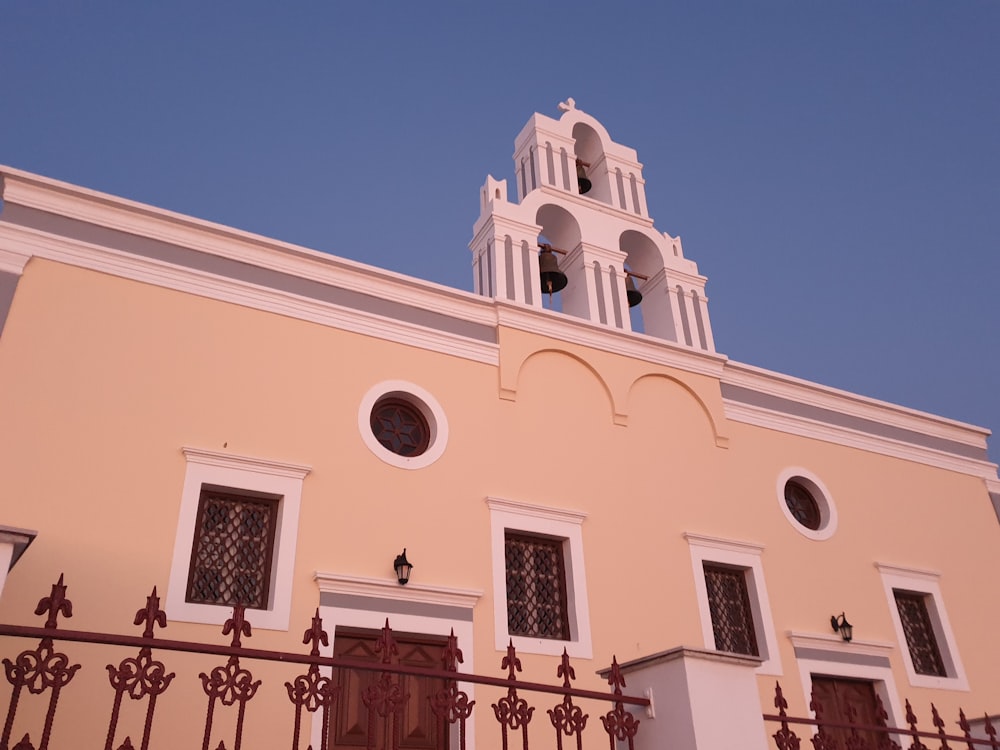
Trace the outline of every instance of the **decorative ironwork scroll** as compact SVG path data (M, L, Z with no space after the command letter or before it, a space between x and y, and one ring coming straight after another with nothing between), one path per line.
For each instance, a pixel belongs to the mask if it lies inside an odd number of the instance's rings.
M36 649L22 651L13 662L5 658L3 662L7 679L13 688L7 715L0 741L0 747L7 748L22 691L25 687L30 694L37 695L51 689L49 700L38 750L47 750L60 692L72 680L81 664L71 665L66 654L55 651L52 637L42 637ZM59 614L66 618L72 617L72 603L66 596L66 587L62 573L57 583L52 585L50 594L39 601L34 613L38 615L47 615L45 629L57 629ZM31 744L30 737L27 732L13 750L36 750Z
M153 659L151 647L145 646L139 649L138 656L122 659L117 668L107 664L110 684L116 691L104 750L112 750L120 714L122 699L126 693L130 699L140 701L148 697L148 702L140 750L148 750L153 717L157 699L169 686L176 674L167 672L164 663ZM144 625L143 638L154 639L154 626L166 627L167 622L165 613L159 609L159 599L155 586L147 600L146 607L137 611L133 625ZM131 738L127 735L124 742L117 750L132 748Z
M610 750L615 750L616 742L627 742L629 750L634 750L634 739L640 723L631 713L625 710L623 701L619 700L614 703L614 708L601 718L602 723L609 736ZM626 686L623 674L614 656L607 684L613 685L613 691L616 697L623 696L622 688Z
M319 664L311 663L305 674L300 674L291 682L285 683L288 696L295 708L292 750L299 750L302 716L302 710L313 713L321 709L322 735L320 750L327 750L329 742L329 731L332 711L339 696L340 688L330 677L320 674ZM306 630L303 636L303 644L311 644L310 656L320 656L319 645L329 646L328 635L322 626L322 621L317 608L310 628Z
M401 730L400 713L410 695L403 692L398 678L391 672L383 669L378 679L362 690L362 701L368 710L368 745L374 748L376 723L376 717L381 718L386 746L394 750L399 750ZM393 657L398 657L398 648L387 619L375 644L375 652L381 655L381 664L387 666L391 664Z
M447 725L459 723L459 750L466 750L466 723L471 714L476 701L470 701L467 692L458 689L457 680L449 679L444 687L429 698L431 709L439 723L440 737L447 731ZM442 656L443 668L449 672L456 672L458 663L464 662L462 651L457 647L457 639L452 628Z
M252 673L240 666L240 656L233 654L225 665L216 667L208 674L203 673L199 674L203 689L208 697L208 704L202 750L208 750L216 702L228 707L237 702L238 708L233 750L240 750L245 716L246 704L253 698L261 684L260 680L254 681ZM238 648L242 646L241 636L252 637L251 625L245 618L245 609L241 604L233 607L233 616L225 622L222 632L223 636L232 633L231 647ZM221 741L219 748L225 748Z
M505 697L501 698L492 706L496 719L501 724L502 750L508 750L509 732L515 732L520 729L522 738L522 749L527 750L528 746L528 727L534 711L534 707L529 706L526 700L518 696L516 684L516 673L522 670L521 663L511 639L507 649L507 654L502 660L500 669L508 671L507 679L510 684Z
M556 742L557 750L562 750L563 746L562 738L564 734L568 737L576 736L576 750L582 750L582 733L586 726L589 715L584 713L580 707L574 705L572 695L565 693L562 702L547 711L551 722L556 732ZM567 650L564 648L561 663L557 670L557 677L563 678L563 687L571 688L571 680L576 680L575 671L570 664Z

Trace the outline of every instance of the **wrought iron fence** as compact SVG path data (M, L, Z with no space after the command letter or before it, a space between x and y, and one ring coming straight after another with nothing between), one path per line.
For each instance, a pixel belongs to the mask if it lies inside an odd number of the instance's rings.
M139 649L136 653L106 667L113 697L104 750L137 750L131 735L119 740L118 726L124 699L145 703L145 717L137 749L149 750L158 702L177 678L152 651L187 652L221 657L226 660L199 675L201 690L207 700L201 750L242 750L247 712L262 683L244 664L253 660L301 665L307 668L285 683L293 728L290 744L292 750L301 750L303 727L309 735L308 716L318 711L322 728L319 750L327 750L330 742L330 724L342 690L333 676L335 670L356 670L377 673L360 695L368 714L367 750L374 750L376 742L387 750L399 749L401 715L409 698L402 687L402 675L436 678L445 686L429 697L430 708L443 735L453 727L459 750L465 750L467 724L476 703L460 686L460 682L505 688L505 693L491 705L504 750L513 745L529 749L529 729L536 708L521 693L561 695L561 700L546 711L558 750L566 743L580 750L589 717L573 699L604 701L611 706L600 718L610 749L623 745L632 750L639 722L624 706L649 706L649 699L624 695L625 682L617 663L613 658L608 693L572 688L575 672L565 651L557 671L561 686L520 681L521 663L512 644L500 663L507 677L493 677L458 672L463 656L453 632L444 647L441 670L399 664L396 641L387 620L375 644L379 663L321 655L320 646L330 646L318 609L302 639L309 653L276 652L245 647L243 641L253 634L243 606L235 606L221 633L230 637L229 646L162 639L154 631L168 625L155 588L135 615L134 625L144 627L140 637L60 629L59 618L70 618L73 612L62 575L49 594L40 600L34 614L47 617L43 627L0 625L0 635L39 639L38 645L2 662L12 690L0 741L0 750L48 750L60 697L82 667L56 648L56 641L90 643ZM11 738L19 706L26 694L49 696L36 746L29 730L11 747ZM213 734L213 724L220 711L236 710L231 746ZM160 747L178 748L177 743L161 743Z
M787 714L788 705L779 683L776 683L774 705L779 714L764 714L765 721L779 723L779 729L772 735L778 750L799 750L804 744L791 725L802 725L801 732L809 738L814 750L933 750L923 740L932 741L934 750L1000 750L1000 742L989 715L985 715L983 722L984 737L972 737L972 727L963 710L959 709L959 719L956 723L962 734L949 734L946 730L947 724L941 717L936 707L931 703L932 723L936 730L932 732L917 730L917 718L908 699L905 703L907 728L887 726L888 715L880 699L876 693L875 725L858 722L856 712L848 705L846 722L824 720L824 707L814 693L809 708L814 712L815 718L792 717Z

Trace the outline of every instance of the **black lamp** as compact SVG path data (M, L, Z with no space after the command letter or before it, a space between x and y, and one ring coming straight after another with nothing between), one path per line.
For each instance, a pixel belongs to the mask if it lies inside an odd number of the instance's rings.
M400 585L404 585L408 583L413 565L406 559L406 549L404 548L403 552L395 557L394 568Z
M853 635L853 626L847 621L844 612L839 617L835 616L831 616L831 625L834 631L838 631L845 642L851 642Z

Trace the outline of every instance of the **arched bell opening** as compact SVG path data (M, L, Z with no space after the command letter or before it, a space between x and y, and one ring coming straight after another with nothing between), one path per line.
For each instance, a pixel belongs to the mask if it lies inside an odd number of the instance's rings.
M664 269L663 255L659 246L650 236L635 230L626 230L619 237L619 249L626 254L625 269L627 274L625 285L629 308L632 330L668 339L675 340L673 317L669 301L664 292L656 287L655 279ZM653 284L648 283L654 278Z
M575 143L577 183L578 192L605 203L611 204L611 197L606 179L599 179L598 170L603 167L604 159L604 149L598 133L590 126L581 122L574 125L572 132Z
M568 272L567 255L579 246L581 239L580 228L575 218L566 210L558 206L548 204L540 207L537 212L535 221L541 228L538 238L540 288L546 308L564 310L563 299L555 300L554 296L573 284L572 274Z

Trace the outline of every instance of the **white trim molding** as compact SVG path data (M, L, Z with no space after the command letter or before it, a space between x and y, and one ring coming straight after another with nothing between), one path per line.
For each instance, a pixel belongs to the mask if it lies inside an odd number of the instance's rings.
M402 586L395 580L359 577L317 571L314 576L320 592L318 610L329 638L329 645L321 648L323 656L333 657L337 626L379 630L388 621L393 631L428 635L445 636L454 633L463 658L458 671L474 673L473 609L481 597L482 591L412 583ZM322 718L317 711L312 721L311 740L313 748L322 745ZM475 699L475 684L459 681L458 687ZM466 732L470 739L475 737L475 712L467 721ZM459 726L451 726L451 746L457 747ZM467 744L471 750L475 745L471 742Z
M890 643L853 640L849 643L843 641L839 635L805 633L789 631L787 635L795 650L796 660L805 707L811 704L812 676L841 677L871 681L887 712L889 726L903 726L905 717L899 699L890 662L895 646ZM816 713L809 708L809 716L814 718Z
M203 485L275 495L280 497L278 508L267 609L247 609L247 619L257 628L288 631L289 627L293 575L300 505L304 479L311 469L307 466L186 447L181 449L187 461L166 598L166 607L175 621L222 625L231 615L231 607L186 602L186 590L200 496Z
M497 651L505 651L510 641L520 653L562 655L564 647L571 657L592 659L592 643L582 535L582 524L587 516L584 512L487 497L486 502L490 510L491 530L491 549L494 603L495 645ZM508 630L508 610L506 590L505 535L507 530L536 534L563 540L563 552L566 576L567 600L570 634L569 641L511 635Z
M948 617L939 583L940 572L910 568L876 562L875 566L880 573L891 617L910 684L915 687L937 688L966 691L970 688L958 649L957 642ZM947 676L919 674L915 670L897 606L895 595L896 590L922 595L933 630L934 635Z
M772 675L782 675L780 655L764 577L761 557L764 547L750 542L729 540L684 531L683 536L689 544L698 606L701 622L705 649L716 649L716 645L705 577L704 563L715 563L745 570L747 590L749 596L761 665L755 670L757 674Z
M373 598L386 598L402 601L467 609L472 610L483 594L482 590L467 589L412 583L402 586L394 579L377 579L317 571L314 576L321 593L330 593Z

